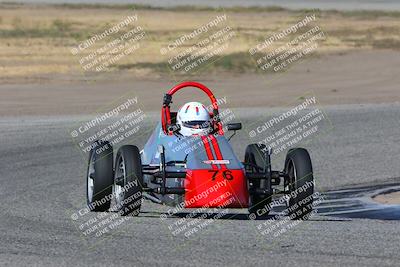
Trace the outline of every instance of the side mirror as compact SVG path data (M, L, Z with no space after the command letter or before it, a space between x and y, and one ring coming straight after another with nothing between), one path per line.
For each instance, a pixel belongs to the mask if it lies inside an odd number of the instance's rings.
M242 124L240 123L230 123L228 124L227 125L227 130L230 131L234 131L232 135L228 138L228 142L236 133L236 131L242 129Z
M242 128L242 124L240 123L230 123L228 124L227 125L227 129L228 131L232 131L241 130Z

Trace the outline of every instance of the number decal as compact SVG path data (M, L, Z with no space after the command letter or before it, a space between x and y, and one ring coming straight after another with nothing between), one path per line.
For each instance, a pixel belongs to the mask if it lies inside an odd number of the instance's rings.
M219 171L217 170L210 170L208 171L213 173L212 177L212 181L214 181L215 180L217 175Z
M231 171L230 170L227 170L223 171L223 177L227 180L233 180L233 176Z
M225 171L222 171L223 178L227 180L233 180L233 178L232 171L228 170L223 170ZM215 181L215 179L216 179L219 172L219 170L209 170L209 172L213 173L212 175L212 179L210 180Z

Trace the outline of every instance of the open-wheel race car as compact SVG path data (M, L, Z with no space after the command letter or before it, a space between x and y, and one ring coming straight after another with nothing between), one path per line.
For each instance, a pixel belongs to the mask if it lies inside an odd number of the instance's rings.
M284 196L290 218L295 219L307 219L312 210L314 184L311 160L306 148L292 148L287 153L283 171L271 171L271 149L259 144L249 144L246 149L243 163L237 158L229 142L234 133L242 128L241 122L222 125L217 100L208 87L196 82L183 82L174 87L164 95L160 120L141 152L136 145L124 145L119 148L114 159L113 148L109 142L104 140L96 141L90 153L87 175L87 204L91 211L108 211L114 198L116 210L122 215L139 215L143 197L157 203L188 208L247 208L254 218L262 217L270 213L272 196ZM194 87L206 93L211 102L210 109L198 102L187 103L177 112L171 112L170 106L174 94L187 87ZM226 137L225 131L234 131L230 138ZM184 119L190 115L191 119Z

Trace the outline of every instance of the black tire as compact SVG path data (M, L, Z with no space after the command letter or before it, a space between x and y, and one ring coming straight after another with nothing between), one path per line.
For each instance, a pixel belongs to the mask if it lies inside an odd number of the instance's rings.
M139 215L142 199L142 191L143 179L141 158L139 150L136 146L130 145L123 145L118 151L116 156L114 178L114 190L116 202L116 206L121 215L125 216L128 215L132 215L136 216Z
M295 196L289 198L288 214L292 220L306 220L308 219L313 208L313 204L314 182L312 165L310 156L307 150L303 148L296 148L289 151L288 152L285 162L285 172L288 176L288 179L285 179L285 187L288 187L290 191L290 196Z
M87 206L92 211L98 211L100 212L107 211L110 207L112 196L113 174L113 149L110 143L106 141L95 141L89 154L89 159L87 171L86 188Z
M266 163L269 167L270 161L267 157L267 163L264 156L266 152L267 147L265 145L249 144L246 149L244 162L253 164L262 168ZM250 194L250 199L249 210L250 214L252 213L259 217L260 216L267 216L271 210L264 208L271 203L272 195L270 194L262 196L254 194ZM249 188L250 190L254 188L260 188L261 182L260 180L256 180L249 183ZM255 172L259 172L261 171L251 167L246 167L248 171ZM267 187L270 187L271 185L269 180Z

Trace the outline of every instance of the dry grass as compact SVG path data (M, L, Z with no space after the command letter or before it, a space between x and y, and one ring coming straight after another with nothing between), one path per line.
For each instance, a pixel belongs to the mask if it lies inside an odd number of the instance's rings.
M139 71L143 70L161 73L169 71L165 58L159 54L160 49L183 34L187 34L219 14L226 13L228 17L227 25L232 26L237 36L231 41L229 47L223 52L223 56L213 64L208 65L205 71L256 72L255 63L248 53L248 49L272 34L289 26L315 11L307 10L291 11L276 7L264 8L232 8L223 10L201 7L153 8L148 6L126 5L61 5L33 6L9 4L0 4L0 71L3 77L21 77L57 73L80 73L82 69L78 62L79 58L71 54L70 48L117 23L128 15L137 14L139 19L136 24L142 26L146 33L146 39L142 41L140 50L118 61L110 70ZM343 12L331 11L317 12L318 20L314 25L319 25L328 38L319 44L318 54L355 49L399 49L400 41L400 12ZM189 43L179 49L188 48Z

